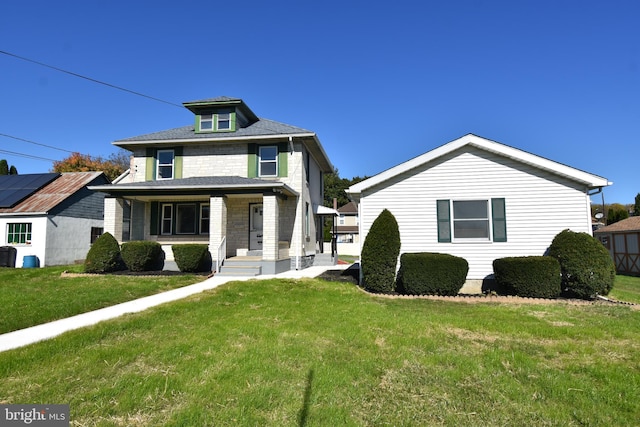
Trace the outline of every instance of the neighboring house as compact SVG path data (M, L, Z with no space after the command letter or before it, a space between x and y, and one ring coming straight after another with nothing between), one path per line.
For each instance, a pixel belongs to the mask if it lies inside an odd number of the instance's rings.
M333 167L316 134L307 130L259 117L240 99L224 97L183 103L194 115L194 124L178 128L116 141L114 145L131 151L133 156L130 174L112 185L93 187L110 195L105 200L105 232L109 232L120 242L128 240L149 240L161 243L168 260L173 259L171 245L185 243L208 244L216 269L229 257L251 257L251 263L259 265L258 273L275 273L291 269L300 269L312 265L317 251L321 251L322 229L323 173L332 173Z
M469 264L469 271L464 291L479 291L483 280L493 278L492 261L498 258L512 256L543 255L557 233L565 229L592 234L590 196L611 184L607 179L471 134L469 134L349 187L347 194L360 205L360 236L363 243L373 222L383 209L387 208L397 220L401 237L401 253L414 252L430 252L447 253L465 258Z
M359 220L358 213L358 205L352 201L337 209L338 213L336 228L337 243L359 243L359 228L358 224Z
M25 257L35 257L38 266L45 266L71 264L84 259L93 241L103 232L103 220L104 194L89 191L88 186L108 184L109 180L102 172L67 172L0 176L0 244L15 248L16 259L15 266L22 267Z
M607 226L602 227L594 231L594 235L605 247L609 252L615 264L618 273L634 275L640 275L640 216L633 216Z

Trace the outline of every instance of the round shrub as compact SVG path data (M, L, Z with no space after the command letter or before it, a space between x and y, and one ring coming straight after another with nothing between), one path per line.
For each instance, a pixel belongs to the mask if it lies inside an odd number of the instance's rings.
M396 289L398 293L413 295L430 295L453 296L458 294L465 282L468 271L468 262L463 258L447 254L446 253L405 253L401 255Z
M397 221L391 212L385 208L374 221L366 237L362 248L361 257L361 265L364 282L363 284L365 289L371 292L378 293L390 293L394 292L396 269L400 248L400 236Z
M133 272L150 271L159 271L163 269L165 256L161 246L158 242L150 241L130 241L122 244L121 252L123 261L129 270Z
M174 259L181 272L207 272L212 270L212 259L211 254L208 249L208 245L204 244L182 244L178 245L173 245L172 250L174 255Z
M107 232L98 237L89 250L84 262L84 271L88 273L105 273L122 270L126 269L121 257L120 247L113 235Z
M561 274L560 265L557 259L549 256L528 256L524 257L509 257L497 259L493 261L493 267L496 283L499 289L504 289L506 293L523 297L538 298L555 298L559 296L561 292Z
M554 237L548 253L559 261L561 269L562 281L562 291L566 296L584 299L592 299L599 295L607 295L612 288L615 278L615 266L608 252L603 245L589 234L582 232L575 232L568 230L564 230Z

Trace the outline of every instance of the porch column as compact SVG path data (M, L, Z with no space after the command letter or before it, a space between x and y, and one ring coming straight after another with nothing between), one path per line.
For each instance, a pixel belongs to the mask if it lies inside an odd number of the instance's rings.
M124 200L120 198L104 197L104 221L103 229L105 233L107 232L111 234L118 242L122 242L123 236L123 214Z
M263 198L263 260L274 261L278 259L279 223L279 208L278 197L275 195L264 195Z
M226 257L226 244L222 247L220 246L227 233L227 202L225 196L212 196L210 199L210 215L209 248L214 264L214 270L219 257L222 262ZM217 254L219 249L221 250L221 255Z

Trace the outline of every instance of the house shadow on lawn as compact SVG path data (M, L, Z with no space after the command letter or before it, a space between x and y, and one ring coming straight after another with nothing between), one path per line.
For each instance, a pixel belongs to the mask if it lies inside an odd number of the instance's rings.
M330 281L346 282L355 284L357 285L359 281L359 270L360 268L359 263L355 263L343 270L335 270L329 269L317 277L319 279Z

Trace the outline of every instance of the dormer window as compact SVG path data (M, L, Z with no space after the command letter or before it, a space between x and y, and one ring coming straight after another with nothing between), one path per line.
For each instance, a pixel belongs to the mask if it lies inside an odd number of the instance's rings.
M200 130L203 131L212 131L213 129L213 114L204 114L200 116Z
M221 113L217 114L217 130L229 130L231 127L230 113Z
M157 174L156 179L160 180L165 179L173 179L174 175L174 159L175 157L174 150L158 150L157 155Z

